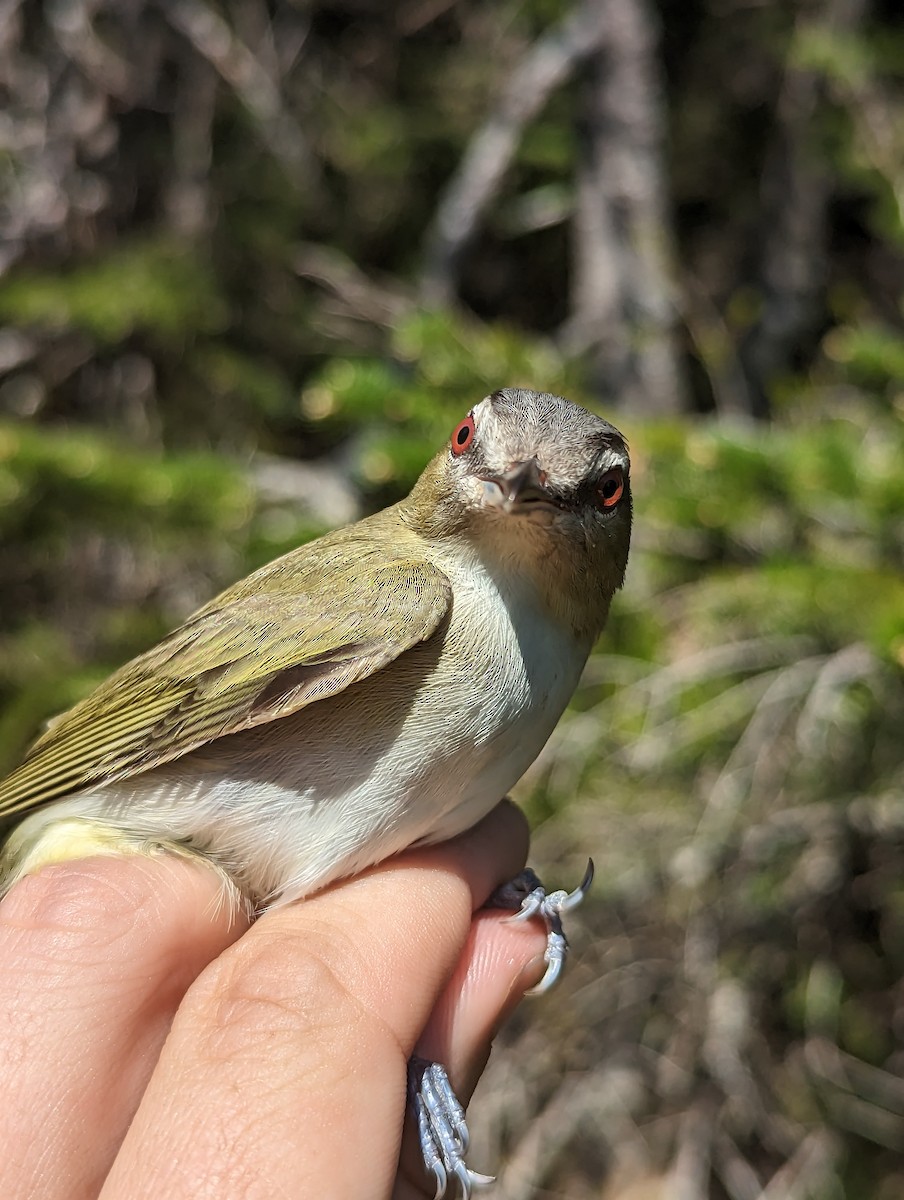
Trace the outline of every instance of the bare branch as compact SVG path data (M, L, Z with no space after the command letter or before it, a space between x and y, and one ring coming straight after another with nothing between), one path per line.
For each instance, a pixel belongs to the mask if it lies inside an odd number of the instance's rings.
M294 269L298 275L312 279L332 293L341 304L342 315L384 328L394 327L400 318L412 309L414 303L409 297L402 295L399 289L378 283L364 273L341 251L313 243L298 243L295 250Z
M262 141L293 183L301 190L309 192L320 185L319 167L309 149L307 137L293 114L286 108L279 88L268 70L214 9L200 0L158 0L167 19L213 67L233 91L258 128Z
M460 254L493 196L510 164L526 125L541 111L552 92L569 77L577 63L593 52L603 35L600 0L586 0L574 12L543 36L512 74L493 113L472 138L459 167L449 183L426 238L425 262L420 288L422 299L429 304L447 304L454 298L456 265Z
M838 1148L834 1137L826 1129L816 1129L806 1137L790 1160L775 1174L763 1192L761 1200L804 1200L808 1197L814 1198L823 1194L826 1187L831 1181L838 1156Z

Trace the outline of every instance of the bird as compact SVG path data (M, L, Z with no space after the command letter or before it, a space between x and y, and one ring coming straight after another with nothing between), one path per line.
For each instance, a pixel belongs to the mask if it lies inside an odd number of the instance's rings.
M18 820L0 852L0 893L44 865L95 854L168 852L202 858L221 875L225 890L251 914L300 899L414 846L444 841L476 824L509 791L542 749L569 700L626 572L632 521L628 447L615 426L562 396L508 387L485 397L466 414L403 501L292 550L228 588L50 724L0 786L0 823ZM464 1116L452 1107L456 1132L451 1139L421 1129L425 1161L444 1191L446 1177L457 1174L465 1195L479 1177L464 1165ZM417 1073L415 1109L428 1123L453 1105L450 1088L431 1068ZM551 902L530 879L522 904L527 915L540 911L558 937L558 914L583 892Z

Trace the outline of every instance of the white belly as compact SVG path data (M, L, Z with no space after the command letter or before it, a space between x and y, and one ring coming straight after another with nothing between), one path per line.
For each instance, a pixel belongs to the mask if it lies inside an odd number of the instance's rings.
M151 837L185 840L221 863L242 889L259 900L292 900L420 842L445 840L475 823L503 796L537 755L573 692L588 649L520 596L518 580L509 589L472 568L463 581L453 581L455 600L445 639L433 638L346 691L265 726L219 740L172 763L129 780L76 794L30 818L35 823L64 813L94 816Z

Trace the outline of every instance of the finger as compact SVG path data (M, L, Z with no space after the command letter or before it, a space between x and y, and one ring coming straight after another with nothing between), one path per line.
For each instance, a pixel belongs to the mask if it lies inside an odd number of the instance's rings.
M196 1197L203 1180L205 1200L242 1194L251 1179L260 1195L389 1196L396 1172L405 1093L407 1059L467 941L472 912L502 880L521 869L528 840L522 816L506 804L453 844L414 851L303 903L270 912L205 971L186 996L147 1091L102 1194L105 1200Z
M217 906L221 884L212 873L176 857L97 858L48 868L18 883L0 905L0 1163L0 1197L70 1200L96 1197L150 1075L174 1013L191 981L245 926Z
M528 989L538 982L545 970L546 933L541 923L509 924L502 912L485 911L476 915L458 966L442 994L416 1047L416 1053L423 1058L441 1063L446 1067L459 1099L466 1104L488 1059L493 1037Z

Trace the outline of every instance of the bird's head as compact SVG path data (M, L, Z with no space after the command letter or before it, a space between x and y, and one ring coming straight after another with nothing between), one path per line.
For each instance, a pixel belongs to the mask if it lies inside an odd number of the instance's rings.
M487 569L523 572L534 577L550 605L572 615L572 623L597 632L605 620L612 594L623 583L631 533L631 506L628 451L624 437L610 423L562 397L520 389L504 389L482 400L456 427L447 446L430 463L405 503L406 519L413 529L432 540L448 540L476 551Z

